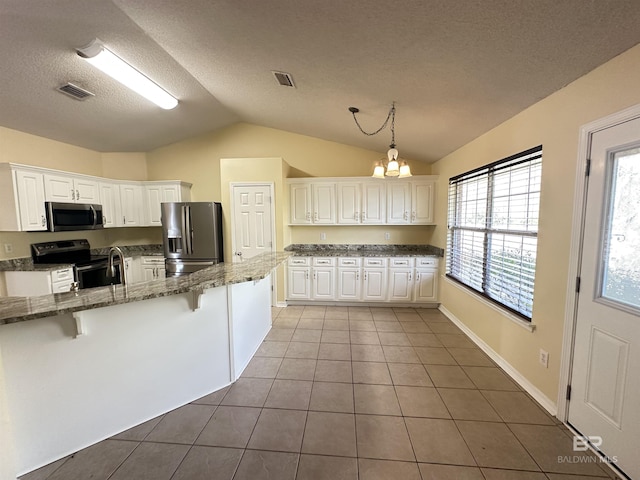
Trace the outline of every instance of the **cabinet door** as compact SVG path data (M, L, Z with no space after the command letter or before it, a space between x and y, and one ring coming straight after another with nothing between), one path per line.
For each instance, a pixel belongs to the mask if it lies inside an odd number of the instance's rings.
M118 184L104 183L99 183L100 199L103 209L103 220L105 228L110 228L122 226L122 217L120 193L120 188Z
M161 226L161 207L160 205L163 200L163 187L160 185L145 185L144 190L145 194L146 218L146 225L155 226Z
M386 205L387 201L386 196L386 187L385 183L375 182L364 183L362 189L362 200L361 223L368 224L386 224Z
M156 267L154 266L147 266L143 265L141 269L142 273L142 281L151 281L155 279L156 279Z
M15 175L21 231L41 231L46 230L46 221L44 183L43 174L26 170L16 170Z
M335 268L331 267L314 267L313 270L312 293L312 299L317 300L335 300Z
M413 292L413 270L409 269L389 269L389 301L411 301Z
M415 293L414 298L416 302L430 302L437 301L437 270L428 270L416 270Z
M337 222L340 224L359 224L361 221L361 185L358 183L338 183L337 188Z
M311 298L311 290L310 267L289 267L288 270L287 298L293 300L307 300Z
M387 297L386 285L387 285L387 269L364 269L362 299L366 301L384 301Z
M120 186L121 206L124 226L140 226L142 223L141 219L142 203L142 186L133 184L121 184Z
M342 300L359 301L361 296L361 284L362 286L360 268L338 268L337 291L337 296L338 300Z
M311 199L311 184L290 184L290 224L312 224Z
M387 186L387 203L386 207L387 211L387 224L407 224L410 220L411 191L409 183L392 183Z
M100 204L99 185L97 181L81 178L74 179L75 196L75 200L77 203Z
M45 197L46 201L72 203L76 201L76 193L73 178L69 176L46 174L44 176Z
M162 191L161 202L179 202L184 200L181 197L181 190L180 185L176 184L174 185L162 185ZM187 199L183 201L188 201Z
M411 182L412 194L411 223L420 224L434 224L434 207L433 209L435 194L435 181L431 180L426 181Z
M336 187L334 183L318 183L312 185L313 203L313 224L336 224Z

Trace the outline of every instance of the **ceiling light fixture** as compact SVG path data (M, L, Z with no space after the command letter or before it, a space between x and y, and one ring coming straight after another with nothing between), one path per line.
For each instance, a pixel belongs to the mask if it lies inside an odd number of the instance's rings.
M395 102L393 102L386 119L380 128L373 132L367 132L362 128L355 114L361 111L355 107L349 107L349 110L352 114L355 122L361 132L368 136L372 136L378 134L389 124L389 120L391 120L391 141L387 155L386 166L383 164L384 160L379 162L374 168L372 177L384 179L386 177L391 177L404 178L412 176L409 165L404 161L398 160L399 154L395 144Z
M95 39L89 45L77 49L77 54L91 64L130 89L164 109L174 109L178 104L178 100L171 95L151 80L108 49L103 44L99 39Z

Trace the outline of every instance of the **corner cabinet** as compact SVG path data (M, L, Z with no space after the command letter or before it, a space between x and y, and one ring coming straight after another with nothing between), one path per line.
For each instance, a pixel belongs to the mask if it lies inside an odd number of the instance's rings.
M437 176L415 176L408 179L394 179L382 180L367 177L288 179L290 193L290 225L434 225L434 205Z
M44 180L43 173L35 169L23 168L9 164L0 164L0 231L43 231L47 229L46 222Z
M145 220L146 226L161 226L161 203L166 202L179 202L190 201L190 190L191 184L183 182L171 181L157 181L155 182L144 182Z

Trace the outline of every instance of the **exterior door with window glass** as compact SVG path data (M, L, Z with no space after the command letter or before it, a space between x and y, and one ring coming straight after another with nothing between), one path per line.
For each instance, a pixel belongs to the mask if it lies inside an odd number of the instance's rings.
M640 478L639 432L640 426L640 118L596 133L592 137L590 174L588 182L580 276L569 411L568 421L606 455L616 460L615 464L633 478Z

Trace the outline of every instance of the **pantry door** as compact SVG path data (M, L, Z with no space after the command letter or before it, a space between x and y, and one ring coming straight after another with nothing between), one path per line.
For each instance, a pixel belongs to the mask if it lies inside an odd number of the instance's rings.
M640 478L640 456L637 451L640 435L640 305L640 119L635 119L594 133L592 137L579 284L568 422L604 454L614 460L614 464L632 478Z
M274 242L273 233L275 229L273 223L273 189L271 184L231 184L231 195L233 200L232 235L233 261L239 262L262 253L274 251Z

